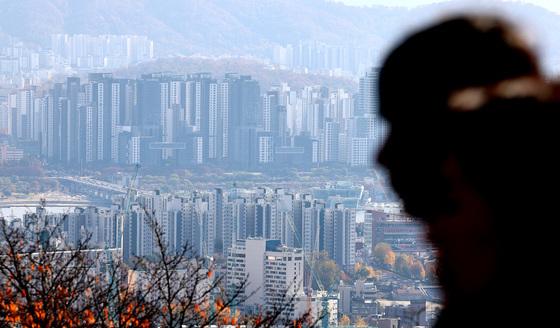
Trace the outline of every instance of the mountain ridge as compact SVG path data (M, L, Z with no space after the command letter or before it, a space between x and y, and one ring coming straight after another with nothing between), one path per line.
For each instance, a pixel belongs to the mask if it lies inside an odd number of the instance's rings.
M62 0L0 0L0 40L6 41L11 36L31 45L50 46L49 36L54 33L119 34L137 34L146 35L155 41L157 56L191 55L196 54L215 56L225 54L262 56L270 52L272 46L311 40L334 45L357 45L385 49L408 31L421 23L440 16L442 12L462 12L461 2L439 3L411 9L379 6L364 7L350 6L336 2L321 0L121 0L92 0L84 1ZM537 27L535 32L545 44L544 53L560 53L560 42L556 37L560 29L560 16L543 8L532 5L510 2L498 4L513 21L528 21ZM495 11L485 1L476 4L481 7L487 7L487 11Z

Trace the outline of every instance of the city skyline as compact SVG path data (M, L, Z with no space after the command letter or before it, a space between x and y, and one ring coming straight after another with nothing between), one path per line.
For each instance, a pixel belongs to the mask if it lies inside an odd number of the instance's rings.
M332 89L319 85L308 85L300 89L292 88L287 82L272 86L269 90L261 90L259 82L246 75L228 73L221 77L214 77L208 73L182 75L166 73L143 74L139 79L121 79L110 73L90 73L85 81L75 77L67 77L65 83L56 83L48 90L42 90L40 85L28 85L10 93L5 104L0 109L0 131L5 134L0 162L26 158L38 158L52 164L80 170L92 165L108 164L131 165L139 164L145 167L155 167L165 164L179 169L211 164L243 170L265 171L287 165L304 168L331 165L346 165L350 167L369 167L373 161L371 154L378 149L386 133L385 125L377 113L376 88L377 70L373 68L360 79L358 92L353 94L341 88Z
M57 214L49 212L46 200L36 207L36 211L8 221L11 229L27 227L29 236L35 231L50 231L50 243L72 248L87 240L87 246L92 252L117 251L122 252L123 260L128 263L136 258L149 258L161 252L155 238L163 237L163 241L170 252L179 252L186 244L196 258L205 259L223 258L225 262L218 262L226 286L240 286L247 277L252 278L243 289L239 308L247 315L263 313L290 299L284 315L290 318L298 317L311 305L316 314L327 308L329 313L324 319L336 325L341 315L353 316L379 314L378 318L393 318L378 312L378 301L388 302L388 309L393 299L386 291L393 288L393 293L406 297L410 291L402 291L390 286L397 281L400 286L409 286L412 281L429 283L424 266L430 264L432 251L425 241L424 233L419 222L403 213L402 207L396 203L373 203L363 197L359 187L342 184L328 188L318 188L311 192L290 191L279 188L191 190L188 196L137 189L133 195L114 190L110 206L92 205ZM403 308L403 303L399 303L402 312L412 306L427 307L429 302L440 302L436 291L428 292L414 294L417 301ZM68 180L60 183L66 191L89 193L93 198L102 196L81 182ZM339 282L329 278L329 272L315 271L314 267L331 263L330 273L343 272L351 277ZM412 323L433 323L436 311L426 309L427 315L413 319L401 314L401 320L408 320ZM411 263L395 266L395 257L383 266L385 253ZM386 280L372 277L379 275L378 270L387 276ZM153 230L154 222L160 230ZM377 265L375 271L368 265ZM397 273L391 273L393 265ZM342 295L336 296L337 289Z
M238 326L425 328L438 326L438 315L449 303L448 282L440 277L464 256L476 271L492 266L476 245L479 230L493 236L479 220L492 219L483 194L478 199L478 183L496 184L490 174L465 186L479 161L455 168L454 143L470 155L488 145L488 154L499 156L506 139L467 147L462 142L463 130L448 129L460 116L475 119L480 115L444 115L451 122L441 127L437 115L469 85L438 82L455 76L452 65L439 72L439 65L457 54L446 33L437 33L429 48L413 43L412 56L386 56L405 35L463 6L436 0L277 0L167 0L110 1L0 0L0 75L0 322L7 326L121 327ZM495 37L518 55L539 45L534 31L543 30L542 66L552 73L560 67L560 4L530 0L497 3L527 37L527 48L512 43L511 32L497 23L483 24L478 16L440 25L460 35L467 29L467 55L460 63L466 76L477 69L494 48L468 52ZM465 298L469 317L474 322L500 307L477 295ZM473 85L490 99L510 85L507 73L505 82L483 79ZM511 158L520 159L521 143L511 143ZM411 213L416 195L418 207L434 207L433 211ZM489 9L488 1L454 1ZM469 270L459 265L454 272L469 275ZM525 229L525 215L519 217L520 231ZM402 69L398 80L386 75ZM402 119L392 112L404 108ZM525 236L507 235L517 242ZM522 201L526 194L512 191ZM424 81L433 81L440 92Z

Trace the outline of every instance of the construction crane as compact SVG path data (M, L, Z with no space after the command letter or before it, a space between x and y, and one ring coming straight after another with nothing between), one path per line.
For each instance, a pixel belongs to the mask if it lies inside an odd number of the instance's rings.
M139 169L140 169L140 165L136 163L135 167L134 172L129 182L125 196L123 200L123 206L120 212L119 232L120 252L121 258L124 257L124 222L126 217L129 213L130 209L130 203L131 195L135 182L137 178Z
M119 255L122 261L124 258L124 221L130 210L130 201L131 195L135 181L136 181L140 165L136 163L134 172L129 182L125 196L123 200L123 205L118 216L119 221L118 223L118 235L115 240L117 249L120 247ZM115 272L115 266L112 254L107 242L105 242L105 252L109 268L108 274L109 282L109 286L113 286L113 290L111 293L109 303L109 315L113 318L114 322L119 323L118 318L115 318L115 307L114 302L118 296L118 289L114 285L113 276Z
M384 199L388 201L389 197L386 184L385 185L385 180L383 176L379 173L377 168L375 168L372 170L376 179L377 185L380 188Z
M327 292L322 283L320 278L316 275L314 271L315 267L315 260L316 254L313 252L310 253L311 260L306 254L303 257L309 269L309 280L311 284L311 290L312 290L312 278L314 279L317 285L318 289L317 295L321 298L322 311L322 315L326 314L328 316L328 310ZM303 246L303 242L299 238L296 232L294 222L290 219L287 220L295 238L296 238L299 244ZM318 251L319 245L319 235L317 227L315 227L316 229L314 245L313 249ZM311 291L311 295L308 296L307 301L307 307L310 314L312 310L312 299L313 293ZM323 326L328 325L328 317L326 318L323 318Z

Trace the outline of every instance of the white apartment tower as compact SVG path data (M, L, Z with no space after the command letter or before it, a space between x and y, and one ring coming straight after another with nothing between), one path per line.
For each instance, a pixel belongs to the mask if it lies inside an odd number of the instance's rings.
M247 311L265 312L284 302L295 297L304 295L303 283L304 273L303 249L290 248L281 244L280 240L270 240L259 238L252 238L243 241L239 241L229 249L227 259L227 285L232 286L240 285L246 278L248 282L244 294L249 296L244 302ZM295 316L295 303L286 314L290 316Z

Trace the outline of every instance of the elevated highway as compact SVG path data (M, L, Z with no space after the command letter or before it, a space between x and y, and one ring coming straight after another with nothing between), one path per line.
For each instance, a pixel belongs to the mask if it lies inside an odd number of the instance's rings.
M82 207L104 205L108 204L101 202L97 202L86 200L50 200L47 199L45 204L49 207ZM24 199L20 200L0 200L0 208L19 207L37 207L41 205L41 201L36 199Z

